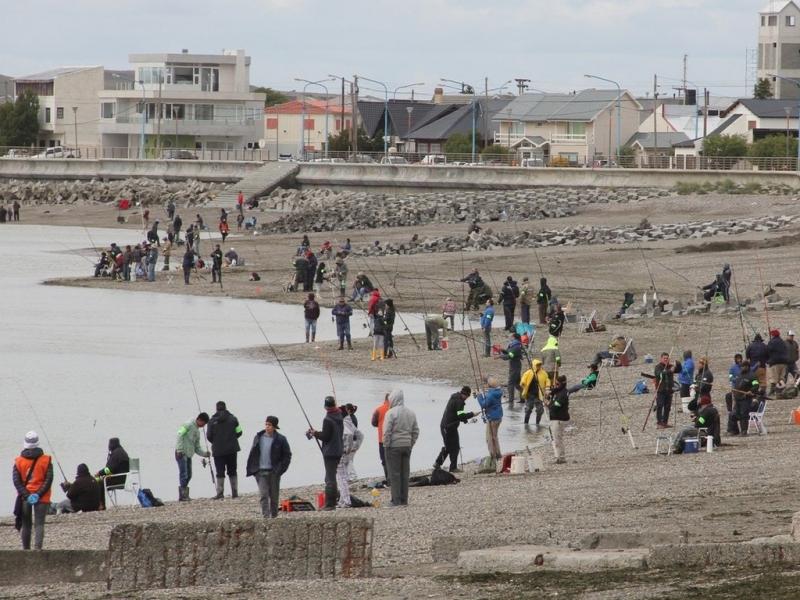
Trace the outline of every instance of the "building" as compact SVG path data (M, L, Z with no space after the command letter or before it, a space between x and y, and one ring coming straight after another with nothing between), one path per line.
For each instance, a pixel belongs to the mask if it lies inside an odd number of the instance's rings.
M40 108L39 116L40 130L37 143L39 147L67 146L72 147L96 147L98 143L98 95L105 87L105 69L101 66L78 66L76 67L62 67L43 72L20 77L15 80L14 91L15 98L26 91L31 91L38 96Z
M256 147L263 134L263 112L265 95L250 92L249 72L251 60L243 50L225 51L221 54L191 54L186 50L179 53L133 54L128 57L135 76L126 85L119 76L120 85L103 89L97 94L99 119L98 127L99 141L106 155L137 155L142 145L148 157L163 156L165 149L182 148L205 152L208 157L225 156L228 151Z
M307 152L324 152L327 143L326 136L326 120L328 135L335 136L343 129L350 129L352 115L349 105L342 107L341 102L308 97L304 100L295 100L264 108L263 146L272 156L289 155L299 157L303 149ZM302 121L303 140L301 143L301 119Z
M788 99L800 97L800 90L794 83L774 77L774 75L790 78L800 78L800 9L794 0L771 0L759 13L757 75L759 79L766 78L772 82L773 95L777 99Z
M14 100L14 78L0 74L0 103L6 102Z
M672 131L659 133L647 132L637 132L629 139L625 145L631 147L634 151L634 155L636 159L636 164L642 164L648 158L654 156L672 156L675 152L674 146L691 140L683 131Z
M731 135L743 135L749 144L769 136L777 134L797 137L798 126L798 105L797 100L777 99L741 99L736 102L723 113L723 123L712 133Z
M613 156L616 152L617 112L616 105L618 90L587 89L569 94L549 93L528 93L517 96L492 119L499 122L499 127L494 136L494 143L506 146L517 153L517 160L540 157L545 161L557 157L572 165L587 164L599 157ZM624 144L639 129L641 105L628 91L623 90L621 96L620 144Z

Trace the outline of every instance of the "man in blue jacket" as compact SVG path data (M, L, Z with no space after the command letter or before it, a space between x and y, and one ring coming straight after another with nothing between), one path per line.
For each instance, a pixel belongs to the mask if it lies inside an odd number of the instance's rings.
M279 503L280 478L288 469L292 455L289 444L285 436L278 432L278 418L274 416L267 416L264 430L258 432L255 437L248 457L246 470L247 476L255 476L259 489L262 514L264 518L277 518Z
M484 334L484 356L489 357L491 353L491 331L495 313L494 302L491 298L486 303L486 307L481 315L480 324Z
M342 351L345 340L347 341L348 349L352 350L352 345L350 327L350 318L353 313L352 307L347 303L346 299L343 295L332 309L332 314L335 319L339 344L338 349Z
M503 417L502 398L502 390L499 386L497 379L493 377L489 377L487 381L488 388L485 392L478 395L477 400L484 412L484 418L486 422L486 440L490 456L496 459L502 458L502 454L500 448L498 430Z
M683 359L682 368L678 376L678 382L680 385L680 394L681 398L689 397L690 393L690 386L693 384L695 367L691 350L686 350L683 354Z

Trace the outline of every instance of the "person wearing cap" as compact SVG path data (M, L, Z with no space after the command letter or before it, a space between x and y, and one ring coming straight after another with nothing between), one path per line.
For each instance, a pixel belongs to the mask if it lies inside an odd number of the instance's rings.
M789 330L785 342L787 349L787 375L791 374L795 383L798 378L797 362L800 357L800 348L797 341L795 339L795 333L793 330Z
M12 481L17 493L17 498L14 510L16 521L15 527L20 531L23 550L30 550L32 529L34 534L34 548L41 551L43 545L45 521L51 497L51 490L53 479L53 469L51 457L43 452L39 445L39 437L35 431L29 431L24 437L24 448L15 460L12 476Z
M228 411L224 401L217 401L216 406L216 411L209 421L207 439L211 446L216 474L216 494L215 499L224 499L224 484L226 472L230 481L231 493L231 498L238 498L238 492L237 455L240 450L238 439L242 434L242 429L236 417Z
M547 283L547 279L543 277L540 280L540 288L537 294L536 303L537 301L538 310L539 324L546 324L546 320L548 309L552 296L552 292Z
M501 351L498 357L509 362L509 367L507 389L509 404L513 405L515 400L515 391L521 391L522 357L524 350L521 341L521 337L519 333L513 332L506 348Z
M343 453L337 467L337 484L339 491L339 500L337 504L337 508L346 508L351 506L349 484L354 456L363 442L364 435L358 428L354 420L354 414L357 409L355 405L349 403L340 407L343 419ZM355 479L354 471L351 478Z
M306 300L303 305L305 324L305 342L307 343L315 341L317 322L320 315L320 307L318 302L316 301L314 293L309 293Z
M786 372L786 364L788 361L788 349L784 341L780 336L780 331L773 328L770 332L770 339L767 345L768 358L767 356L769 394L773 395L778 384L783 382Z
M205 458L209 458L211 454L208 450L203 450L200 444L200 431L209 421L208 413L202 412L195 419L182 425L178 428L175 450L175 457L179 471L179 501L190 501L188 486L192 476L192 464L191 457L196 454Z
M478 402L482 409L484 418L486 425L486 438L489 454L493 459L498 459L502 458L499 442L499 436L498 432L503 416L502 399L503 393L495 377L490 376L487 380L488 389L477 396Z
M327 396L324 401L324 406L326 414L323 420L322 431L317 431L312 427L307 430L306 434L309 439L314 438L321 442L321 450L323 457L325 472L325 505L323 510L335 510L338 496L337 479L337 468L343 453L343 416L333 396Z
M440 424L440 430L443 441L443 446L434 463L434 469L441 468L447 458L450 458L449 470L452 474L462 472L458 468L458 457L460 450L460 440L458 430L461 423L466 423L477 415L473 412L465 411L465 405L472 393L470 386L463 386L461 390L452 394L446 404Z
M117 487L124 487L126 480L126 475L130 470L130 462L128 454L121 445L119 438L114 437L109 439L108 444L108 452L106 464L104 468L95 474L95 476L99 482L102 478L106 478L105 486L108 488Z
M63 513L92 512L100 509L103 492L101 486L91 474L87 465L82 463L78 465L75 480L72 482L64 482L61 486L66 494L67 498L59 503L57 508L58 512Z
M280 478L288 469L291 461L292 455L288 440L279 431L278 418L274 416L267 416L264 429L260 431L255 435L247 461L246 472L247 476L254 476L259 489L261 510L263 518L276 518L278 514L280 487Z
M529 277L526 276L522 279L522 283L519 294L520 310L520 319L523 323L530 324L530 309L531 301L533 298L533 293L530 286Z
M212 275L212 283L218 283L222 286L222 277L221 272L223 259L223 255L219 244L216 244L214 250L210 256L212 263L211 271Z
M401 389L394 389L389 395L390 408L384 421L383 440L386 453L387 467L391 489L391 501L390 506L394 507L407 505L410 470L410 455L419 435L419 429L415 413L404 405L404 396Z

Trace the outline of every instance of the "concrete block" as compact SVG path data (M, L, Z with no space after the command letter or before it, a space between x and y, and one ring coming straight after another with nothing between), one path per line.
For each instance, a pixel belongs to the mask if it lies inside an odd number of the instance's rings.
M634 532L629 531L607 531L603 532L594 532L584 536L576 546L582 550L592 549L624 549L650 547L655 545L684 544L688 542L688 531L680 531L661 532L653 531Z
M108 575L108 552L104 550L46 550L40 551L0 550L0 586L19 585L38 585L64 583L104 582Z
M797 565L800 561L800 543L766 542L768 543L715 543L668 545L653 547L647 560L648 566L652 568L669 568L677 566L690 567L697 569L713 565L759 565L781 563Z
M508 546L484 550L473 550L460 552L457 563L459 571L473 574L502 573L520 574L541 571L570 571L591 572L611 569L646 568L649 550L645 548L617 550L576 550L555 546Z

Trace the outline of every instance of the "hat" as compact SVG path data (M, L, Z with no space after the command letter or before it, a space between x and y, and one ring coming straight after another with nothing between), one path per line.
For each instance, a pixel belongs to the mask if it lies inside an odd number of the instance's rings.
M794 336L795 334L795 332L793 330L789 330L787 335L790 336Z
M779 337L780 335L780 331L777 329L773 329L769 331L771 337Z
M30 431L25 435L24 444L24 449L33 449L39 447L39 438L38 434L34 431Z
M274 429L278 430L279 428L278 423L279 421L277 417L273 416L267 416L266 418L266 422L271 424L272 425Z
M352 414L356 412L357 410L357 405L355 405L351 403L346 403L345 406L347 413L348 414Z
M526 276L525 278L524 276L522 281L525 282L529 281L529 278Z
M336 406L336 402L334 397L332 396L326 396L324 400L324 407L327 408L332 408Z

